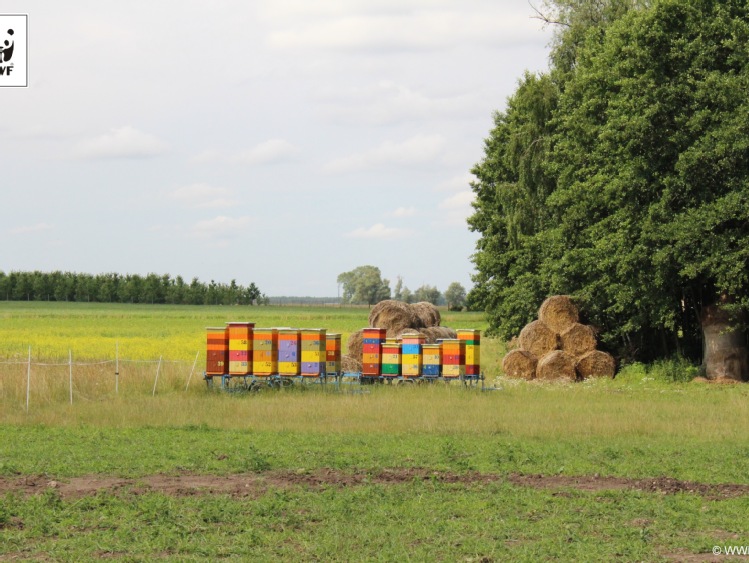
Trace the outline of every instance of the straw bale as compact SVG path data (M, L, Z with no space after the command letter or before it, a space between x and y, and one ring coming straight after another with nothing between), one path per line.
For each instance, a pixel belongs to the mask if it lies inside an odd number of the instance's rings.
M529 380L534 378L538 361L531 353L524 350L517 349L508 353L504 358L502 364L503 370L506 375L510 377L527 379Z
M574 323L579 322L579 312L569 296L563 295L558 295L547 298L540 307L538 318L547 325L550 329L559 334L565 331Z
M426 327L432 327L439 326L441 322L441 316L439 311L436 306L428 302L419 302L411 305L411 308L415 316L418 320L421 326ZM414 324L414 328L418 328L418 326Z
M351 356L347 355L343 355L341 359L341 368L344 373L361 373L363 366L362 362Z
M577 362L576 368L579 378L584 379L595 377L602 377L613 378L615 374L615 360L611 355L603 351L593 350L582 356Z
M437 339L453 339L457 338L457 334L455 330L448 327L439 326L435 327L429 327L420 329L420 332L424 334L427 339L426 343L435 343Z
M558 349L558 335L540 320L536 320L525 326L521 332L518 340L520 348L533 354L535 357L540 358L552 351Z
M575 368L576 362L574 356L561 350L555 350L545 355L537 364L536 374L536 378L548 380L553 379L560 379L576 381L576 372Z
M382 328L396 333L408 328L418 328L419 321L410 306L406 303L394 300L385 300L376 304L370 312L369 319L369 326L375 328Z
M362 357L363 345L363 330L359 330L351 334L348 339L347 344L347 354L353 358L361 361Z
M577 323L573 323L567 330L560 334L560 348L565 351L579 358L587 353L596 349L596 339L594 331L590 326Z

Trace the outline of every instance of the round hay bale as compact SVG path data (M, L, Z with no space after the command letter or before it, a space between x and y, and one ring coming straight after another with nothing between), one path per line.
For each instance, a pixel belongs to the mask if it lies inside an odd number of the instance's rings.
M508 377L517 378L521 378L529 380L534 378L538 361L531 353L524 350L516 349L505 355L502 364L503 371Z
M406 303L394 300L387 300L377 303L370 312L369 319L369 326L375 328L382 328L397 333L407 328L419 328L419 321L410 306Z
M344 373L361 373L363 365L362 362L348 355L343 355L341 359L341 368Z
M426 327L435 327L440 325L441 319L440 313L436 306L428 302L419 302L411 305L411 308L415 316L418 320L421 326ZM414 328L418 328L415 324Z
M436 327L429 327L420 329L420 332L425 335L427 339L427 343L435 343L439 339L453 339L457 338L457 333L453 328L438 326Z
M404 335L414 334L424 336L426 341L428 338L422 329L408 328L401 331L394 335L395 338L402 339ZM387 335L390 336L390 334Z
M585 354L577 361L576 370L578 375L581 379L585 379L593 377L602 377L613 378L615 374L615 360L611 355L602 351L594 350Z
M520 349L526 350L539 359L548 353L558 348L558 335L539 319L530 323L524 327L519 336L518 341Z
M361 362L363 349L363 330L359 330L351 334L348 339L347 344L347 354L353 358Z
M573 323L567 330L560 334L560 348L576 357L581 357L587 353L596 349L596 339L594 331L590 326L577 323Z
M569 296L562 295L548 297L540 307L538 318L547 325L550 329L559 334L565 331L574 323L579 322L579 312Z
M574 381L576 380L576 372L575 368L576 364L575 358L570 354L561 350L554 350L545 355L537 364L536 374L536 378L548 380L559 379Z

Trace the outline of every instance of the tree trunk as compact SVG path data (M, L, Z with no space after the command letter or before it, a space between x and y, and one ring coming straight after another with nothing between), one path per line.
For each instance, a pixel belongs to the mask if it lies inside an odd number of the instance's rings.
M704 307L701 319L702 328L704 339L703 368L708 379L726 378L741 381L749 381L749 350L745 331L741 329L741 319L731 319L729 313L721 306L728 301L724 297L718 303Z

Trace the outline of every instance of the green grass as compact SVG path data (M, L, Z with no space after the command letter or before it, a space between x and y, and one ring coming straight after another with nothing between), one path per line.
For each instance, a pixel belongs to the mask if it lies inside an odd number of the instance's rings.
M349 334L367 326L369 310L364 308L310 307L273 307L145 305L48 302L7 302L0 302L0 358L26 359L30 345L34 358L68 358L69 349L77 359L114 359L116 345L122 358L147 359L192 360L197 352L205 352L205 326L224 326L227 321L255 322L257 327L270 327L325 328L332 332L342 333L344 345ZM481 313L443 311L443 325L455 328L475 328L483 330L488 326Z
M126 561L175 560L366 560L523 561L682 560L721 545L749 545L749 495L717 500L694 493L663 494L631 489L616 490L540 489L513 484L512 475L627 477L639 479L665 477L702 483L749 483L749 389L745 386L713 386L687 382L697 372L681 361L625 366L616 379L563 385L512 381L501 377L499 366L503 343L486 339L481 360L490 385L500 389L489 392L442 386L303 387L248 395L209 392L197 375L187 391L185 385L196 351L203 348L205 326L246 319L259 325L323 327L346 334L366 324L367 309L180 307L27 303L1 303L0 308L0 357L20 362L0 365L0 483L32 476L61 480L90 475L142 479L154 474L269 475L281 471L304 475L320 471L373 475L388 469L496 476L496 481L451 483L429 478L397 483L366 481L356 485L270 484L244 498L220 494L172 495L161 492L109 490L77 498L64 498L53 488L26 496L14 491L0 496L0 560L82 561L109 558ZM112 365L74 367L74 404L68 401L69 367L33 365L30 410L25 409L26 353L31 344L35 357L67 360L69 347L77 358L104 359L117 341L122 355L149 361L161 355L174 361L163 365L156 394L152 396L156 363L123 363L116 395ZM444 326L485 328L485 323L474 314L443 313Z

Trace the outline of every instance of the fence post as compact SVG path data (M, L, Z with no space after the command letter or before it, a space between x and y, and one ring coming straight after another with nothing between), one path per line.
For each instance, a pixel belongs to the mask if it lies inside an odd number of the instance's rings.
M185 390L187 391L188 390L192 375L193 375L195 367L197 363L198 357L200 352L198 351L195 358L186 386Z
M153 389L152 396L155 396L155 393L157 385L160 369L162 362L163 355L160 357L157 369L156 376Z
M115 371L115 393L118 394L119 372L119 364L118 345L118 341L116 341L116 355L115 366L116 364Z
M72 406L73 402L73 381L72 377L73 373L72 354L72 350L69 349L69 385L70 403Z

